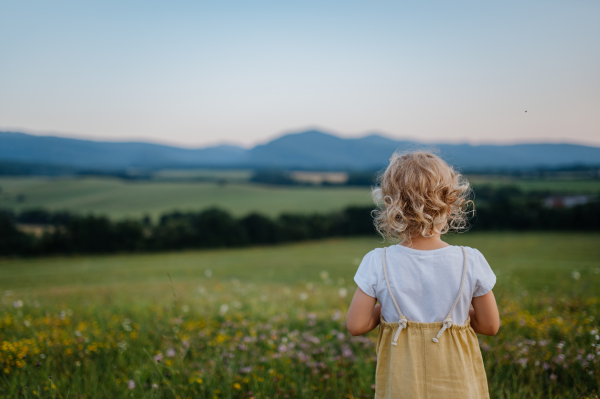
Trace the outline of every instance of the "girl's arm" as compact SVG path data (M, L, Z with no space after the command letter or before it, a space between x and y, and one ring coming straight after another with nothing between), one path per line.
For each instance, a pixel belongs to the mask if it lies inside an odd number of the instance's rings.
M347 328L351 335L356 336L369 332L379 325L380 319L381 307L380 303L376 305L377 300L364 293L360 288L357 288L347 314Z
M499 314L495 298L492 291L491 291L486 294L481 296L472 298L473 309L469 309L470 321L470 325L476 333L491 336L496 335L500 326Z

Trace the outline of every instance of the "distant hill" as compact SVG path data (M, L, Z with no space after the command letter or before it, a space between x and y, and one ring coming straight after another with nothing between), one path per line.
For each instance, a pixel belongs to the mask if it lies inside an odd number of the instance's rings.
M37 136L14 132L0 132L0 160L31 163L43 163L68 166L87 169L161 168L166 167L217 166L223 166L236 163L248 151L244 148L224 145L197 149L187 149L142 142L103 142L48 136Z
M15 132L0 132L0 161L58 165L83 169L99 169L114 170L131 168L152 169L166 168L223 167L309 169L374 169L384 167L393 151L420 148L436 148L441 156L449 162L466 170L501 169L519 169L539 167L555 167L578 164L589 165L600 165L600 148L570 144L525 144L507 145L425 144L409 141L398 141L378 135L371 135L359 138L343 138L311 129L302 133L287 134L263 145L259 145L249 150L234 146L219 146L194 149L187 149L141 142L118 143L114 142L102 142L47 136L36 136Z

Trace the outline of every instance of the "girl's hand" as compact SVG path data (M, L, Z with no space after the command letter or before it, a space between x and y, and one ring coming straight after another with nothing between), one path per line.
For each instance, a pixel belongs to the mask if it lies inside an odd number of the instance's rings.
M347 315L347 328L351 335L356 336L369 332L379 325L380 321L381 305L379 304L376 305L377 299L366 294L358 287L355 293Z
M478 297L474 297L472 300L473 309L469 309L470 321L471 326L476 333L491 336L496 335L500 326L499 314L495 298L492 291L491 291L486 294Z

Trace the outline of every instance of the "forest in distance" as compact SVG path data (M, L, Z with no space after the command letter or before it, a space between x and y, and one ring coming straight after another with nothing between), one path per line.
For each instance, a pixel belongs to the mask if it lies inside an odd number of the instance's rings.
M225 210L213 207L205 210L184 212L175 211L164 213L155 224L149 217L127 219L114 221L106 216L89 214L85 215L39 209L24 210L20 212L0 210L0 255L40 255L53 254L129 252L232 247L275 244L332 237L375 235L371 214L374 208L370 206L349 206L342 210L325 213L285 213L272 217L254 212L238 218ZM600 231L600 201L597 195L588 202L569 206L550 207L546 202L547 198L542 193L521 191L518 187L508 186L498 187L484 186L478 188L470 225L470 230L565 231Z

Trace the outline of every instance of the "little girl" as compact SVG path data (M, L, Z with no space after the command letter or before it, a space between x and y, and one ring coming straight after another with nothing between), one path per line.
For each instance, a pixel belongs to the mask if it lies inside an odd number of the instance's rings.
M352 335L365 334L379 325L379 334L376 348L377 358L375 398L399 398L474 399L489 398L486 376L476 333L495 336L499 328L499 315L492 289L497 280L485 258L478 250L467 247L451 246L440 239L449 229L460 230L466 228L469 185L467 181L440 158L430 153L419 151L402 155L394 154L382 177L380 187L374 190L374 197L381 206L375 213L375 225L380 234L391 240L403 238L400 244L373 250L364 257L354 278L358 286L347 315L347 328Z

